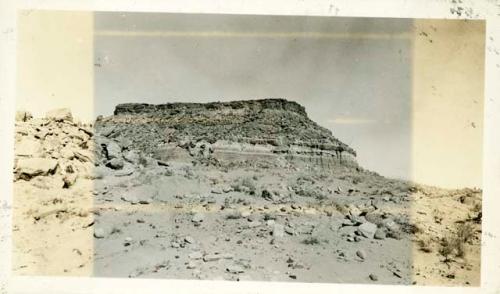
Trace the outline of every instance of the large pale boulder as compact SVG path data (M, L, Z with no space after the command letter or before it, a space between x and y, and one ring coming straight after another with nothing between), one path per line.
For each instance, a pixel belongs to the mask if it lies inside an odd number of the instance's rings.
M377 225L374 224L369 222L366 222L359 226L358 230L361 235L367 238L373 239L377 230Z
M74 158L75 156L75 155L71 147L65 146L60 150L60 154L62 158L68 159L70 160Z
M46 113L46 118L48 118L57 121L68 121L72 122L73 120L73 118L70 109L66 108L58 108L60 109L55 109L50 111Z
M14 150L16 156L31 157L36 156L41 152L42 148L42 147L41 143L37 140L33 138L25 137L23 137L20 141L15 143Z
M122 159L116 158L114 158L112 159L105 165L112 169L122 169L124 167L124 163Z
M124 159L129 162L133 164L138 164L140 159L140 156L138 152L134 150L130 150L124 154Z
M19 178L29 179L36 176L52 174L56 169L58 165L57 160L46 158L27 158L23 159L18 159L16 166L16 172Z
M122 152L122 150L119 144L113 141L108 141L110 142L106 143L107 158L110 159L121 158L122 156L121 150Z

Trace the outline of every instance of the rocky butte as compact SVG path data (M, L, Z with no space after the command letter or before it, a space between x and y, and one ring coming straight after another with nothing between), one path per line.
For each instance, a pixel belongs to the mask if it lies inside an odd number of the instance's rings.
M193 157L210 158L220 162L237 161L251 161L255 159L286 159L296 163L307 162L326 167L337 164L357 166L355 150L333 136L331 131L320 126L309 118L303 106L295 102L282 99L263 99L239 101L203 103L171 103L155 105L130 103L117 105L113 116L97 119L96 129L104 136L121 142L122 147L133 146L158 159L166 160L187 159Z

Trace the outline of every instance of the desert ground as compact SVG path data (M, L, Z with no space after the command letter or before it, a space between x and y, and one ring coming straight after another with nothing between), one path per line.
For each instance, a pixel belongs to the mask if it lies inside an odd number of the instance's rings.
M325 166L316 159L289 160L288 156L233 155L238 160L216 159L216 143L202 142L187 144L178 140L165 140L175 155L160 157L122 136L124 125L113 127L111 123L79 124L67 110L57 110L42 118L33 118L26 112L18 113L16 120L15 176L13 214L13 273L20 275L55 275L141 278L276 281L290 282L365 283L416 285L480 285L481 190L475 189L450 190L386 178L352 163L334 162Z

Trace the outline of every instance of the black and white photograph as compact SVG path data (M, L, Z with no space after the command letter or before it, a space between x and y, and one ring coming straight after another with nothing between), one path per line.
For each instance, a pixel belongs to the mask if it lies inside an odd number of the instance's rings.
M19 10L17 14L16 85L12 164L9 171L12 185L10 270L14 276L118 278L126 279L343 284L480 287L482 271L483 216L485 85L486 20L476 19L399 18L110 11Z

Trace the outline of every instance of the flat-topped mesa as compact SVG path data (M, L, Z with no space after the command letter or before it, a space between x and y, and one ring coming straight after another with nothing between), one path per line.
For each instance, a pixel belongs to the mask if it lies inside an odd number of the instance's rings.
M355 158L356 154L353 149L333 136L331 131L320 126L309 118L304 107L296 102L279 99L263 99L225 102L197 103L139 104L130 103L117 105L113 116L101 119L96 122L96 127L112 138L121 139L125 138L135 148L158 157L170 158L175 154L180 154L179 148L189 152L192 156L199 151L221 160L244 160L268 157L285 157L289 159L300 158L322 163L341 163L347 165L357 165ZM199 149L205 143L211 147L203 147L205 151Z
M180 111L186 111L184 112L211 110L215 111L227 109L240 110L246 109L257 112L266 109L281 110L293 112L307 117L307 114L303 106L295 102L280 98L267 98L269 99L251 100L245 100L226 102L194 103L177 103L155 104L127 103L117 105L114 112L114 115L132 114L141 114L145 115L150 114L155 114L168 113Z

